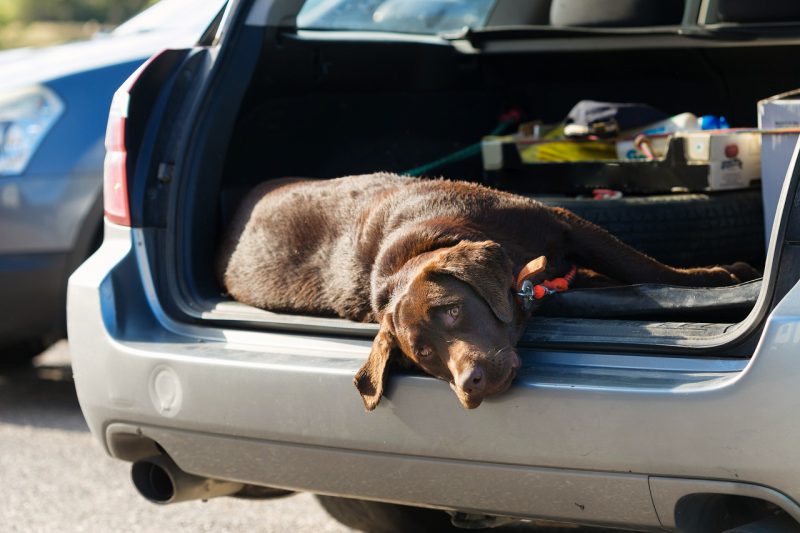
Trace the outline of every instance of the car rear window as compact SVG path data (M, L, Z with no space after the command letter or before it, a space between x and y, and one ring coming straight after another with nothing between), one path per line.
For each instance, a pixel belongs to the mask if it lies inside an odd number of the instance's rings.
M297 27L301 29L328 30L377 31L428 34L458 30L466 27L475 28L484 26L496 0L307 0L297 18Z

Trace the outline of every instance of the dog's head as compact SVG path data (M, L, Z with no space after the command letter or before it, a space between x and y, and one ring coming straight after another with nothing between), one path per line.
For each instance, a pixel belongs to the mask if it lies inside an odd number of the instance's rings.
M421 254L410 261L386 288L388 300L378 333L367 361L355 376L355 383L369 411L376 407L382 394L389 361L393 352L399 351L406 359L426 372L449 383L463 406L468 409L476 408L487 396L500 393L508 389L520 366L520 359L514 347L521 333L523 320L513 295L511 262L498 244L492 241L473 242L464 240L456 245Z

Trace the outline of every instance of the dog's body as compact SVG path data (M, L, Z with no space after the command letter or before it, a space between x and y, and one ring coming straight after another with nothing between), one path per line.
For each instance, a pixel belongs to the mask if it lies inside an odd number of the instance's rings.
M387 174L375 174L322 181L294 179L274 180L257 187L238 210L221 249L218 271L225 289L238 301L274 311L330 316L383 324L368 362L356 378L367 408L374 408L380 396L384 372L391 348L400 348L409 359L431 373L452 382L464 406L471 407L493 392L491 368L502 366L494 380L506 386L520 362L513 349L528 315L517 303L512 293L514 276L533 258L546 256L547 269L537 274L539 281L564 275L573 264L579 267L578 284L606 278L627 283L649 282L693 286L722 286L752 278L757 273L747 266L678 269L669 267L625 245L604 230L563 209L549 207L531 199L464 182L413 179ZM429 338L465 319L461 313L469 303L472 315L483 313L470 298L477 293L490 311L487 320L495 320L506 333L492 341L502 346L475 348L484 341L474 338L455 357L452 353L433 369L430 357L420 357L420 344L432 349L440 340L418 341L423 327ZM439 351L451 351L458 335L453 329ZM449 314L442 320L433 310L446 307ZM511 362L499 364L500 353ZM401 310L406 322L398 324ZM448 300L452 292L463 296Z

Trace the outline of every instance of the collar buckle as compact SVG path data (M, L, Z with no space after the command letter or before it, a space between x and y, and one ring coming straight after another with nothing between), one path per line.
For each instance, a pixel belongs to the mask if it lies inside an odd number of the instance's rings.
M531 281L526 279L521 284L519 292L514 293L519 297L522 306L525 311L529 311L533 306L535 300L534 289L533 285Z

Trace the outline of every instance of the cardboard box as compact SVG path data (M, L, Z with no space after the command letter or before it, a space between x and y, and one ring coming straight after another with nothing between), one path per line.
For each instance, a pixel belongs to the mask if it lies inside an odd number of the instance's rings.
M749 187L752 182L760 178L761 174L760 154L761 148L761 135L757 133L718 133L698 131L677 134L684 138L687 161L691 163L705 163L709 165L708 180L708 190L740 189Z
M714 130L696 130L651 137L649 141L657 158L648 161L631 140L622 140L615 145L605 141L601 148L596 140L592 143L561 140L554 142L536 140L540 148L549 147L549 151L539 150L538 155L545 153L550 157L537 159L530 157L530 140L513 136L487 137L481 142L486 181L497 186L508 186L512 182L516 190L537 194L583 194L598 188L614 189L626 194L665 194L678 191L700 192L750 188L761 176L761 133L756 131ZM624 152L625 158L615 159L619 151Z
M722 133L701 130L699 131L677 132L672 136L684 139L684 150L687 161L691 164L708 164L708 190L721 190L747 188L754 181L761 177L760 151L760 134L748 132L736 133ZM621 160L644 160L644 154L635 147L633 139L617 142L617 150ZM665 157L669 141L669 136L651 138L650 143L657 158Z
M761 149L762 183L762 198L764 211L765 233L765 242L769 243L778 202L780 194L798 138L797 134L768 134L763 134ZM761 100L758 104L758 124L760 129L768 129L800 127L800 89Z
M633 139L618 140L616 146L617 156L620 161L639 161L646 160L644 153L637 148ZM649 139L650 144L654 153L657 158L663 158L666 154L670 139L670 136L661 136L657 137L653 137Z

